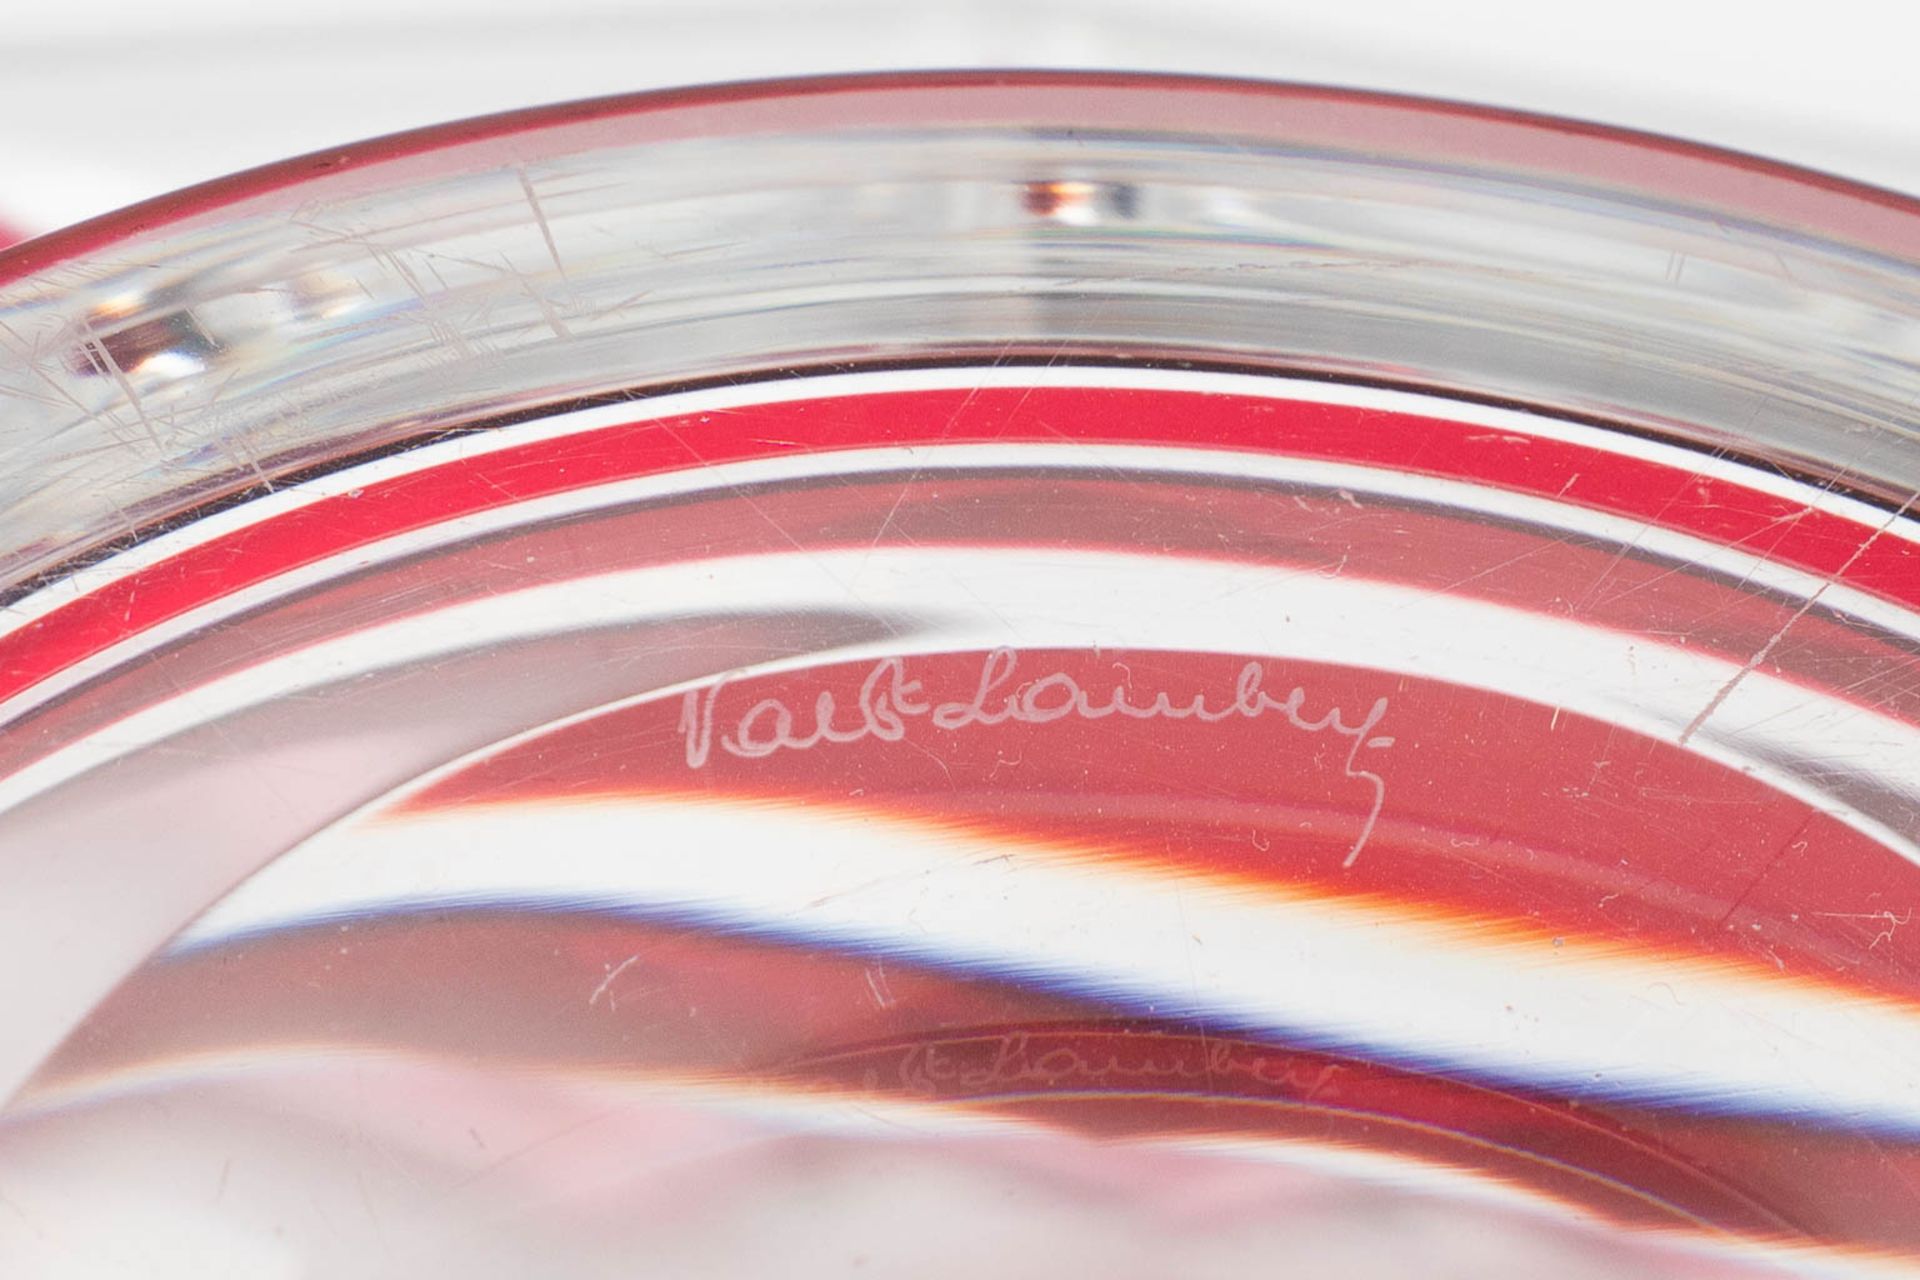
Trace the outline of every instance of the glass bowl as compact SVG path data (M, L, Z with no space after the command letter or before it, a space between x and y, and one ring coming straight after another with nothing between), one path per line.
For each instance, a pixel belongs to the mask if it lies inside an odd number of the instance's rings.
M1882 191L1667 140L1457 105L1224 80L1035 73L878 76L726 87L569 104L343 147L190 191L0 253L0 965L9 975L0 1048L0 1257L15 1274L97 1276L1248 1274L1876 1275L1920 1272L1920 633L1920 206Z

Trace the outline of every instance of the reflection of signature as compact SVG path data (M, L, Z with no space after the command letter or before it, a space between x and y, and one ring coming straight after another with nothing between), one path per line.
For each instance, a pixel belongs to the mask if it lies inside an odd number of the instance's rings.
M918 1095L935 1098L959 1094L973 1096L992 1091L1040 1088L1055 1090L1104 1089L1123 1091L1205 1086L1213 1093L1228 1085L1265 1091L1276 1088L1310 1098L1341 1070L1334 1063L1274 1055L1254 1045L1225 1040L1117 1033L1066 1035L1022 1032L994 1036L922 1043L907 1050L895 1067L897 1083ZM892 1082L872 1069L867 1084L870 1089Z
M1039 725L1070 717L1095 721L1114 716L1138 720L1190 720L1206 723L1276 714L1303 734L1328 732L1352 740L1343 764L1344 776L1369 783L1375 795L1360 833L1343 863L1351 867L1369 838L1385 803L1385 781L1376 773L1357 767L1360 751L1392 747L1394 738L1373 735L1388 710L1388 698L1378 697L1364 715L1351 722L1339 707L1331 707L1315 719L1304 712L1308 694L1297 685L1282 699L1264 690L1265 670L1259 661L1248 661L1240 670L1229 699L1211 702L1204 692L1177 703L1161 690L1145 703L1136 702L1127 686L1116 684L1104 698L1090 693L1065 671L1055 671L1018 685L1012 684L1018 658L1010 648L1000 647L985 655L973 695L965 701L932 702L898 656L877 661L863 682L851 713L844 717L832 692L822 690L813 701L811 727L803 730L787 702L771 696L753 704L717 742L723 751L740 759L759 759L783 750L806 751L825 743L846 744L870 738L893 743L905 738L910 720L925 719L944 732L1011 722ZM714 746L713 720L723 682L685 693L679 723L689 768L704 767Z

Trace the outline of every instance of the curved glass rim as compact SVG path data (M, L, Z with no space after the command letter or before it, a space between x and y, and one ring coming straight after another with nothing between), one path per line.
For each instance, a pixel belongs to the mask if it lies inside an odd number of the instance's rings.
M436 158L455 169L495 161L530 135L543 135L542 148L568 150L566 134L577 131L579 147L693 135L743 135L807 125L901 122L869 110L876 97L914 105L917 120L956 122L958 106L985 125L1001 113L1030 123L1045 96L1059 96L1063 125L1084 127L1097 103L1116 127L1139 123L1231 126L1232 131L1347 146L1583 179L1836 240L1895 257L1920 261L1920 197L1747 152L1626 127L1456 100L1304 83L1154 72L1016 69L858 73L697 85L548 104L430 125L330 147L189 186L0 249L0 286L153 234L337 182L361 182L387 164Z
M461 121L316 153L179 192L0 252L0 305L18 396L0 485L0 587L40 581L217 499L407 440L565 403L765 372L1037 350L1277 367L1514 404L1735 449L1909 506L1920 481L1911 388L1920 292L1920 200L1708 146L1500 109L1303 85L1124 72L970 71L856 75L707 86L576 102ZM520 234L535 277L594 304L562 325L539 289L508 283L468 245L425 290L403 264L380 278L379 227L408 243ZM1034 173L1079 174L1171 193L1156 147L1196 194L1140 214L1158 238L1115 241L1105 227L1137 220L1129 205L1081 221L1031 207ZM469 357L419 306L484 303L492 357L457 374L432 353ZM1251 228L1282 253L1252 273L1224 226ZM997 201L953 204L952 174L999 185ZM1365 271L1323 272L1327 245ZM1634 356L1634 377L1618 377L1604 352ZM573 258L595 266L569 280L555 231ZM635 341L671 324L673 343Z

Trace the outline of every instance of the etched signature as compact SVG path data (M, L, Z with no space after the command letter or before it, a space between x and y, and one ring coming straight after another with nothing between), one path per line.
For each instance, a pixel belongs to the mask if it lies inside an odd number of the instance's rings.
M1094 721L1116 716L1138 720L1191 720L1203 723L1276 715L1296 731L1308 734L1330 733L1352 741L1343 762L1344 776L1368 784L1375 794L1361 830L1342 863L1351 868L1370 837L1386 801L1386 783L1378 773L1359 767L1360 751L1391 748L1394 738L1374 735L1388 711L1388 698L1378 697L1364 715L1351 719L1336 705L1316 717L1306 714L1307 692L1296 685L1281 699L1264 689L1266 674L1261 662L1250 660L1240 670L1229 699L1211 701L1204 692L1176 702L1163 689L1142 704L1119 682L1104 697L1090 692L1067 672L1057 670L1020 684L1014 682L1018 660L1012 648L999 647L986 654L971 698L934 703L900 657L879 659L866 676L847 716L830 690L819 692L812 707L812 727L803 729L794 709L780 698L765 697L748 708L727 733L714 737L715 707L725 681L684 694L678 727L690 769L706 765L714 746L742 760L764 758L782 750L807 751L827 743L847 744L869 739L894 743L905 739L910 721L925 720L946 733L1010 722L1038 725L1073 717Z

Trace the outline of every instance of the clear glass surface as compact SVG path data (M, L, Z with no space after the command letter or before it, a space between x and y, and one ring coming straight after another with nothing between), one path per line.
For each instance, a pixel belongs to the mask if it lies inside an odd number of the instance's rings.
M797 83L558 107L299 160L0 255L0 554L12 595L0 632L1 1119L0 1260L28 1275L1240 1274L1279 1267L1345 1275L1878 1275L1920 1272L1920 868L1920 523L1914 517L1920 210L1885 194L1680 144L1465 108L1225 82L1075 76L923 77Z

